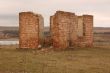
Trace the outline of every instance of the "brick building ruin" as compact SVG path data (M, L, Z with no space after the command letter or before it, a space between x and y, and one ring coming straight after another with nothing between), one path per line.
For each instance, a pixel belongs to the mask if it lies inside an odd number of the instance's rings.
M44 24L43 17L39 14L35 14L31 12L23 12L19 13L19 47L22 48L33 48L31 49L39 48L37 47L43 44L43 34Z
M52 40L53 46L53 47L57 48L61 48L64 49L70 47L91 47L93 44L93 16L89 15L78 16L73 13L61 11L58 11L54 14L56 15L51 16L50 19L51 22L50 23L51 29L50 27Z
M57 11L54 15L50 17L50 38L45 39L50 41L47 41L49 42L43 43L45 38L44 35L44 29L43 31L44 27L43 18L41 15L32 13L33 12L22 12L19 14L20 30L20 38L19 42L20 44L20 48L38 48L39 45L43 45L42 46L46 44L47 43L53 42L52 43L50 46L53 46L53 48L60 49L65 49L71 47L92 47L93 45L93 16L91 15L85 15L79 16L75 15L75 13L61 11ZM51 37L51 41L50 39Z
M51 28L51 33L53 44L54 47L57 48L67 48L71 45L75 45L76 44L77 36L77 30L76 32L77 28L76 30L77 26L77 21L74 13L65 12L59 11L57 11L55 15L51 16L51 26L50 24Z

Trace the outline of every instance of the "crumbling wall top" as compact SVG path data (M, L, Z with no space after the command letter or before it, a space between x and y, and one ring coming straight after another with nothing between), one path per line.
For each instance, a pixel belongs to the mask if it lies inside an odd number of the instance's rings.
M62 11L56 11L55 15L60 14L72 15L75 15L75 13Z
M22 15L27 14L25 15L30 14L31 14L35 16L42 17L42 18L44 17L40 14L29 11L25 12L21 12L18 14L24 14Z
M83 16L89 17L93 17L93 15L84 14Z

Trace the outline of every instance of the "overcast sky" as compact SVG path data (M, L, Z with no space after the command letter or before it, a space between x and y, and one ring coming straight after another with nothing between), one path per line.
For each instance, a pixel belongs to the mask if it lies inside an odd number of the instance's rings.
M75 14L80 15L87 14L94 15L94 26L101 27L110 27L110 0L0 0L0 26L19 26L19 22L18 18L19 18L18 16L19 12L26 11L33 11L34 13L38 13L43 15L45 22L45 26L49 26L49 17L52 15L58 10L70 12L77 13Z

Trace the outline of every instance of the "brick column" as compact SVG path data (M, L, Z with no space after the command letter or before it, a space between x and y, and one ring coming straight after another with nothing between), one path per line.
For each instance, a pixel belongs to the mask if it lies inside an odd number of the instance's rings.
M84 27L84 37L86 44L86 46L91 47L93 46L93 16L91 15L83 15Z
M39 37L39 32L40 34L39 29L40 28L39 24L41 24L39 14L35 14L31 12L23 12L19 13L19 48L32 48L33 49L38 48L39 42L40 42Z
M71 46L75 45L76 42L75 42L77 39L77 31L76 33L77 29L77 24L75 23L77 23L75 14L73 13L61 11L57 11L55 15L51 16L50 23L51 21L51 34L53 42L53 47L59 49L59 48L63 49L68 48L71 44Z

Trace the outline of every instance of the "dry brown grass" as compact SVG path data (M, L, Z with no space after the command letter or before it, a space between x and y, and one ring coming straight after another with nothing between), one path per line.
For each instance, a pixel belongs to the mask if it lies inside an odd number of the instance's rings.
M46 51L44 50L19 50L14 47L16 46L10 46L10 50L9 47L9 46L6 48L1 48L0 51L0 73L110 73L110 48L74 48L73 50L69 50L56 52L51 50L51 51L44 52Z

